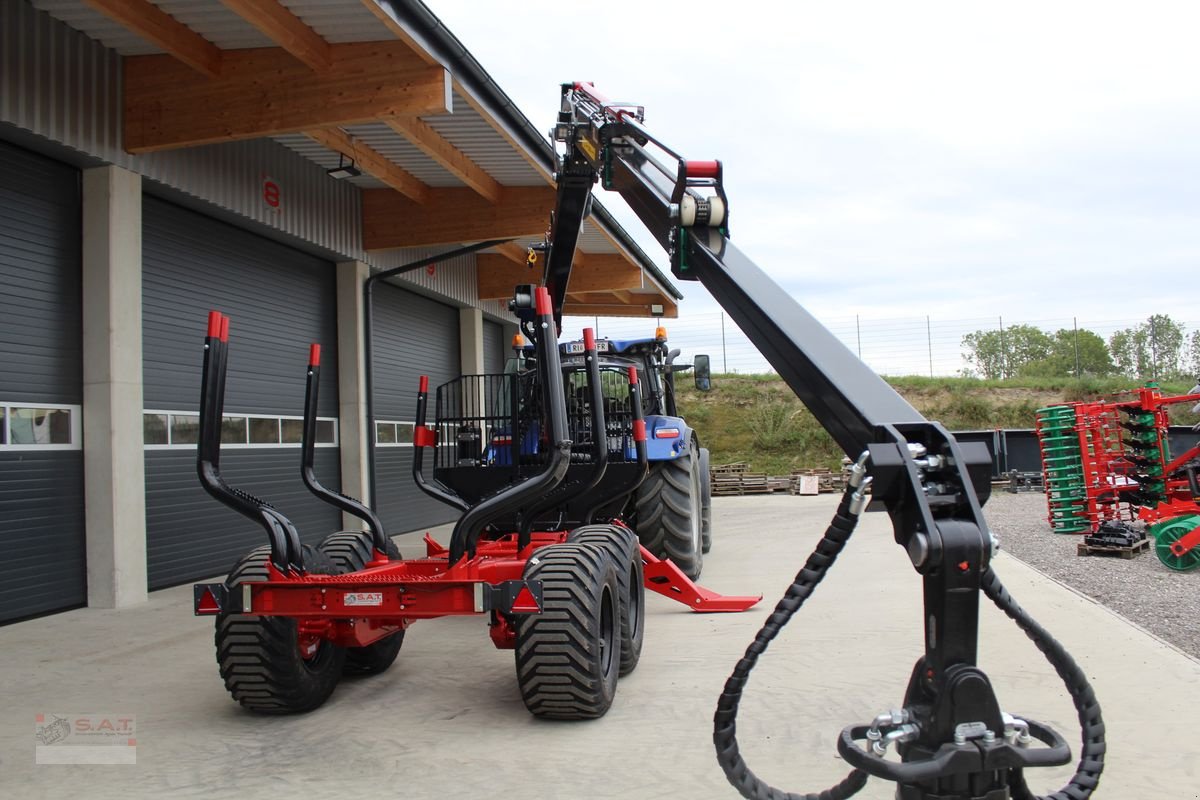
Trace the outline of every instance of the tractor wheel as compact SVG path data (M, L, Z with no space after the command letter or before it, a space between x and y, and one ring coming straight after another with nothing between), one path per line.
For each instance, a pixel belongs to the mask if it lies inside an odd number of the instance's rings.
M517 681L525 704L532 715L553 719L594 719L605 715L614 698L620 666L620 588L616 569L606 550L595 545L563 544L537 549L525 566L523 577L528 580L540 579L543 587L543 613L518 618L515 654Z
M702 553L707 554L712 549L711 506L712 499L711 490L710 451L706 448L699 448L699 469L701 485L701 527Z
M280 714L311 711L324 703L337 685L345 658L345 649L326 640L302 638L297 620L288 618L231 614L220 614L215 621L215 640L218 665L228 691L243 707L259 713ZM270 547L254 549L236 564L226 579L225 585L232 589L244 583L266 581ZM305 545L303 555L308 571L320 574L332 574L337 570L328 558L318 551Z
M317 548L335 564L337 574L361 571L373 556L373 544L371 535L360 531L345 531L328 535ZM344 674L373 675L386 671L396 659L403 643L405 631L401 630L366 646L346 648L346 658L343 670ZM398 560L402 557L394 542L387 538L387 554L391 560Z
M639 661L644 639L644 623L645 613L644 600L643 565L636 537L629 529L619 526L602 524L583 526L570 532L567 541L571 543L595 545L606 549L613 563L617 567L621 606L621 649L619 674L624 677L635 669Z
M654 463L636 494L636 532L643 546L658 558L668 558L692 580L698 579L702 570L702 521L701 486L698 450L694 438L684 453L676 460Z

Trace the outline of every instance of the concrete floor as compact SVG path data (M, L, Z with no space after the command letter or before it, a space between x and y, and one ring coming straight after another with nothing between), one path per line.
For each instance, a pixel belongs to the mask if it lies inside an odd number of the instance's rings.
M325 707L305 716L267 719L244 712L226 695L214 663L211 622L190 616L191 587L156 592L146 606L119 612L84 609L0 629L0 795L15 798L46 798L84 791L89 798L271 796L293 789L306 798L512 796L559 798L736 797L716 764L710 739L712 712L726 676L826 525L835 497L719 497L714 503L716 544L706 564L703 583L718 592L767 595L760 607L741 615L698 615L655 595L649 601L645 650L638 671L623 679L609 715L588 723L550 723L530 717L516 692L511 653L494 650L479 618L436 620L411 627L398 663L383 676L343 682ZM748 685L738 726L743 753L758 775L787 791L818 791L845 774L833 744L839 730L898 703L920 646L920 585L882 515L871 514L821 589L766 654ZM997 569L1017 599L1066 644L1093 680L1108 727L1109 755L1100 798L1200 798L1200 750L1193 725L1192 689L1200 685L1200 663L1092 602L1003 555ZM1024 636L990 605L983 613L980 662L993 679L1004 709L1050 722L1079 747L1073 709L1054 673ZM33 715L50 711L135 713L138 727L137 766L34 766ZM1057 789L1071 769L1061 768L1031 774L1034 790ZM890 786L873 780L858 797L891 798Z

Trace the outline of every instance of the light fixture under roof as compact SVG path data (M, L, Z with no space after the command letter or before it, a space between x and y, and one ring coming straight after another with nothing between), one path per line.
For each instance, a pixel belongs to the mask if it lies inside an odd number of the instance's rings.
M360 169L356 167L354 159L350 159L347 165L345 154L339 153L339 163L337 167L327 169L327 174L334 179L341 180L360 176L362 173Z

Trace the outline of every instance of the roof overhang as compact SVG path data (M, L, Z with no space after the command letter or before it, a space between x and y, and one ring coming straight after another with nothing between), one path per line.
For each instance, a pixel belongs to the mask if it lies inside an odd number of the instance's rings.
M148 0L32 0L33 4L123 55L124 148L134 154L269 137L327 169L351 162L359 174L347 179L361 187L363 246L367 253L400 248L468 244L502 238L514 241L476 258L481 298L494 297L502 283L518 276L530 283L526 246L545 235L554 201L553 148L446 27L421 2L380 0L195 0L185 7L173 3L170 14ZM579 241L577 269L568 290L565 314L675 316L680 293L597 200Z

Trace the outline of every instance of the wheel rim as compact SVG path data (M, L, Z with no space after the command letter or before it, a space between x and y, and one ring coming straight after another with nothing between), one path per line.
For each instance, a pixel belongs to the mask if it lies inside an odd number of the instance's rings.
M1170 521L1153 531L1156 555L1165 566L1176 571L1189 571L1200 567L1200 547L1196 547L1185 553L1179 554L1175 553L1172 546L1195 528L1200 522L1200 516L1188 515Z
M697 459L693 459L691 474L692 489L690 502L692 507L691 522L691 538L694 553L700 554L702 545L702 506L700 494L701 489Z
M324 639L323 635L327 624L322 622L305 621L297 623L297 643L301 658L305 664L311 668L317 666L325 650L322 646Z
M630 635L631 639L636 639L640 627L641 605L642 596L640 591L641 583L638 578L636 565L631 561L629 569L629 577L628 581L629 591L626 599L628 611ZM635 553L633 558L640 558L640 554Z
M617 615L614 611L615 599L610 589L606 586L602 595L599 642L601 651L601 659L602 675L609 675L614 668L616 648L616 627L615 622Z

